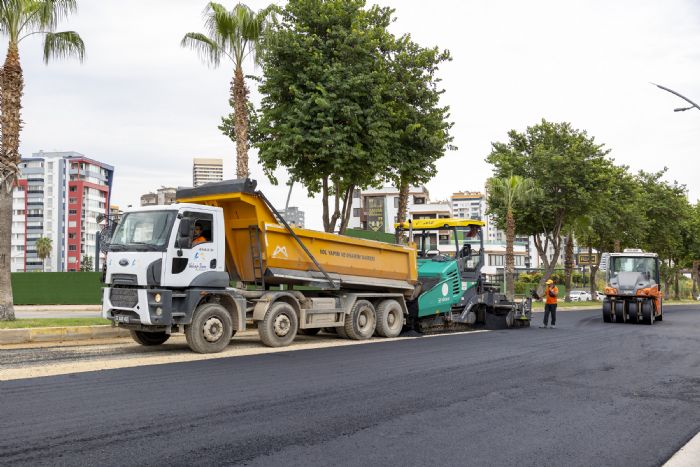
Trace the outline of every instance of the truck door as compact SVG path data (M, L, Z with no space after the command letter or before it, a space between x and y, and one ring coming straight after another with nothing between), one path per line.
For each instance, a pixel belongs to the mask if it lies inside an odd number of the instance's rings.
M197 286L212 287L228 286L228 276L224 271L224 266L220 250L223 250L223 240L215 223L221 220L209 212L200 212L192 210L182 212L174 227L175 235L170 243L167 256L164 286L173 287L192 287ZM180 224L185 219L189 220L190 230L188 241L182 241L179 237Z

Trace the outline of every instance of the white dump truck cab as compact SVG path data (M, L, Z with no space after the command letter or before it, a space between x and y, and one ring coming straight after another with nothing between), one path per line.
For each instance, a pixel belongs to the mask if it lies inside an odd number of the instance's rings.
M102 306L102 316L130 329L135 340L143 344L150 339L154 346L167 339L173 330L192 322L193 312L205 296L233 311L232 330L244 329L246 300L229 287L229 275L225 269L225 241L222 208L196 204L174 204L167 206L154 206L128 210L121 219L111 239L106 260ZM212 321L204 334L212 340L223 325Z

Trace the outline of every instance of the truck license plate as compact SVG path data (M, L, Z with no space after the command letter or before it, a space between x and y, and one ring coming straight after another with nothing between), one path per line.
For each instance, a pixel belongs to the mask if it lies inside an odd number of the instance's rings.
M116 315L115 317L115 321L125 323L129 323L130 319L130 317L126 315Z

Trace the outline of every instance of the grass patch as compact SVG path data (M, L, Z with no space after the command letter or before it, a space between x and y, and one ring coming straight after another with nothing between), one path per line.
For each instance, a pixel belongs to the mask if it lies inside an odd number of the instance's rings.
M81 317L79 318L49 318L27 319L17 319L13 321L0 321L0 329L36 328L37 327L53 327L76 326L106 325L110 325L111 321L101 318Z

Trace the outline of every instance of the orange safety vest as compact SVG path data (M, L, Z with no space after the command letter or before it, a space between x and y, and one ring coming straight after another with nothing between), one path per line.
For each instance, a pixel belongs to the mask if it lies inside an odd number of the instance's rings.
M545 303L548 304L556 304L557 302L558 288L555 286L547 286L545 293L546 300ZM551 289L553 291L555 296L553 298L549 293Z

